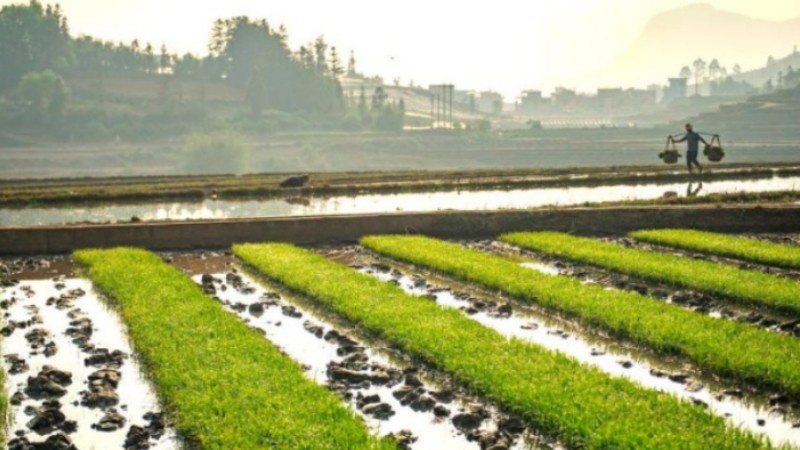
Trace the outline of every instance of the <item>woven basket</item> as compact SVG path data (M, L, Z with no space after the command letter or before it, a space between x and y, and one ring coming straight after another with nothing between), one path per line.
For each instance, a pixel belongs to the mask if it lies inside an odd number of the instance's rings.
M682 155L676 150L668 150L670 149L664 151L658 155L663 162L667 164L673 164L677 163L679 159Z
M719 135L714 135L710 143L704 147L704 155L712 162L717 162L721 161L725 157L725 153L721 145Z
M709 145L705 147L704 154L708 159L709 161L714 162L718 162L722 160L725 155L724 151L722 147L712 146Z

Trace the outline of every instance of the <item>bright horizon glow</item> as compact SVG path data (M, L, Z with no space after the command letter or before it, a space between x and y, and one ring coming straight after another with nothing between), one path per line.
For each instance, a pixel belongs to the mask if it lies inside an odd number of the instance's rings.
M159 48L163 42L171 52L205 54L210 29L215 19L241 15L267 19L272 26L283 24L288 28L292 49L321 35L346 58L352 48L355 52L359 70L368 75L381 75L388 84L397 76L405 86L411 80L420 85L452 81L458 88L498 90L511 100L524 89L534 88L548 91L558 85L588 90L600 87L589 76L609 66L626 51L651 17L666 10L695 3L689 0L569 0L555 2L522 2L509 0L458 2L428 2L409 0L402 3L371 3L346 0L335 2L316 0L280 0L265 2L230 0L215 2L136 0L61 0L60 4L69 20L71 32L74 36L85 34L106 40L129 43L135 38ZM800 1L778 0L710 0L709 4L718 9L742 14L760 19L780 21L800 17ZM21 2L13 0L0 0L0 6ZM787 55L792 49L787 45L786 51L775 56Z

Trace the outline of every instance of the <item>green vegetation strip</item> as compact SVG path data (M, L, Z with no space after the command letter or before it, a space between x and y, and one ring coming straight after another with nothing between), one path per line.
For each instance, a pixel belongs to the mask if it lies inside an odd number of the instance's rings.
M644 279L717 294L743 305L765 307L794 316L800 316L800 282L767 274L757 271L741 269L716 263L652 251L627 248L617 244L552 232L515 233L502 236L501 240L532 250L608 269Z
M570 448L688 448L756 448L766 445L744 432L727 426L724 421L687 402L683 402L666 394L644 389L624 379L610 377L594 368L583 365L558 353L514 339L510 340L466 317L457 310L440 308L433 302L404 293L400 288L326 259L312 252L286 244L248 244L234 246L234 253L268 277L314 299L322 305L417 357L424 359L478 392L536 423L547 433L559 436ZM417 241L402 241L403 245L423 250L434 241L418 239ZM373 238L366 241L374 243L383 238Z
M757 239L686 229L660 229L656 230L644 230L631 233L630 236L642 241L689 250L735 258L762 264L795 269L800 268L800 247L774 243Z
M652 348L660 353L681 355L701 367L722 375L788 392L795 396L800 396L800 339L768 332L753 326L708 317L631 292L607 290L600 285L586 285L573 278L547 275L524 267L508 259L490 255L455 244L419 236L381 236L363 238L362 244L382 254L435 270L465 281L472 282L500 291L524 302L535 303L579 319L586 325L599 327L621 337Z
M90 268L91 279L110 297L127 325L134 346L152 375L158 391L170 411L174 413L176 427L184 435L205 449L394 449L393 444L370 437L363 423L348 410L335 395L305 377L300 366L281 353L278 349L203 294L194 282L153 254L142 250L121 248L112 250L88 250L75 252L76 259Z

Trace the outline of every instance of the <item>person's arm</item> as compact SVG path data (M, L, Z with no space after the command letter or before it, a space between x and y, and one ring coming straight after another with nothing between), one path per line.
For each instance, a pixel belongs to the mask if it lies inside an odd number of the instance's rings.
M709 145L708 142L703 139L702 136L698 135L699 139L703 144L708 145Z
M683 142L687 140L688 134L685 134L684 136L678 139L673 139L674 142L678 143Z

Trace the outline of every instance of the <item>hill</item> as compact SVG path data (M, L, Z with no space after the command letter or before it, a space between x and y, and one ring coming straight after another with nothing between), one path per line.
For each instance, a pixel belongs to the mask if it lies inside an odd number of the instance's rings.
M800 69L800 51L795 50L793 53L783 58L776 59L773 64L768 65L761 68L744 72L738 76L732 77L738 81L745 81L757 87L763 86L769 79L776 83L780 72L786 74L787 69L791 68L795 70Z
M784 55L796 45L800 45L800 18L777 22L756 19L739 14L716 9L707 4L698 3L664 12L655 16L648 22L632 45L608 70L605 76L615 80L619 83L640 85L654 82L663 83L668 76L677 76L682 66L689 65L697 58L704 58L707 62L716 57L729 70L737 63L744 69L764 66L769 55Z

